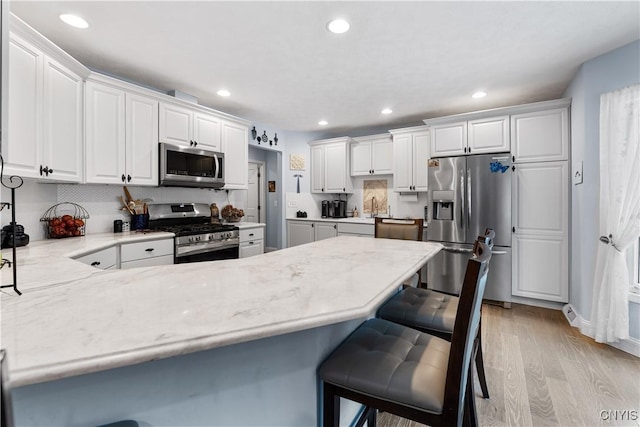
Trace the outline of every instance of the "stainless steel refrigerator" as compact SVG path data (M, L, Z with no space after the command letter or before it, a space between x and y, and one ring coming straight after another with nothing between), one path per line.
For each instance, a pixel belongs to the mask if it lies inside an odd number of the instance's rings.
M427 240L441 242L445 248L427 264L427 284L428 288L459 295L463 281L467 263L477 236L483 235L486 227L494 228L496 235L484 298L510 304L511 298L511 184L512 174L510 153L430 159L428 170L428 209Z

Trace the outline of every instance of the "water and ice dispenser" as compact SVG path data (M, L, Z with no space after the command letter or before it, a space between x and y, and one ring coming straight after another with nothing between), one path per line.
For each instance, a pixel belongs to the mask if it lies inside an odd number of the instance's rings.
M433 191L432 198L432 214L433 220L454 220L454 205L455 207L454 196L455 196L454 191Z

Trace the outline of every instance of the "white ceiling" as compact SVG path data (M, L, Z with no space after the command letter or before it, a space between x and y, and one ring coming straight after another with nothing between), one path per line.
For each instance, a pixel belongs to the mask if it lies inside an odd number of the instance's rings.
M109 1L55 1L37 2L12 0L11 10L88 67L166 91L174 88L198 97L201 104L283 130L345 132L355 128L392 127L438 116L556 98L560 97L583 62L640 38L640 2L573 2L325 2ZM62 13L77 13L91 24L85 31L69 27L57 18ZM335 16L349 19L352 29L343 35L330 34L324 27ZM482 88L490 94L482 100L471 99L471 93ZM228 89L232 95L225 99L215 94L220 87ZM393 114L384 116L379 113L385 107L393 108ZM321 128L316 122L325 118L330 124Z

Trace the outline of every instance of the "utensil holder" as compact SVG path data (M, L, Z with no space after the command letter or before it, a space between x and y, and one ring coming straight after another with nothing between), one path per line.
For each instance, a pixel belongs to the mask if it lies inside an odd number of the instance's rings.
M149 225L149 215L147 214L136 214L131 216L131 229L134 230L143 230L148 229Z

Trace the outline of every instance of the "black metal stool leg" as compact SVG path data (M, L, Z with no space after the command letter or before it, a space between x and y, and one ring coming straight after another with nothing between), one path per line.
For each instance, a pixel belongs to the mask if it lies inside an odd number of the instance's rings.
M340 397L335 392L334 386L325 382L323 385L323 427L339 427L340 413Z

